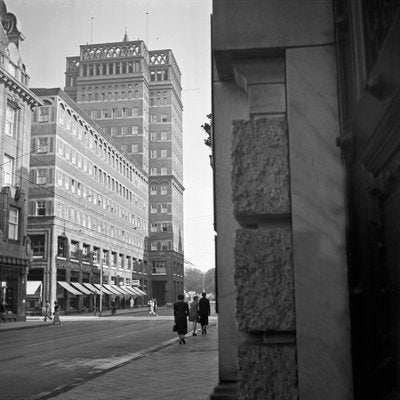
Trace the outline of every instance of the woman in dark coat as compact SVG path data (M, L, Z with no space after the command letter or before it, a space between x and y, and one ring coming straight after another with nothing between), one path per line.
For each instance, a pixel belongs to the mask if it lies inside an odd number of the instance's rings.
M173 305L174 312L174 316L176 331L179 336L179 344L185 344L185 335L187 332L187 318L189 314L189 307L187 303L183 301L184 297L181 293L178 297L178 301Z
M202 329L202 335L206 335L207 333L208 317L210 314L210 303L208 299L206 297L206 293L202 292L202 297L199 302L199 308L200 322Z

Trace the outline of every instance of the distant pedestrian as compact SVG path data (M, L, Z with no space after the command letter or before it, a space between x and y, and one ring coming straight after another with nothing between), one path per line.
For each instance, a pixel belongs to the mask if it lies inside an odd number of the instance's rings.
M200 322L202 329L202 335L206 335L207 333L207 328L208 322L209 324L208 318L211 312L210 307L210 303L208 299L206 298L206 294L207 293L203 292L202 297L199 302L199 308Z
M111 304L111 311L112 315L115 315L116 313L116 305L115 301L112 301Z
M198 296L194 296L193 299L192 303L190 304L189 319L192 323L192 336L197 336L197 324L199 317L199 309Z
M54 302L55 305L54 306L53 321L52 326L58 325L60 328L62 325L62 324L59 313L59 307L57 302Z
M155 297L153 300L153 307L154 315L157 316L158 316L157 309L157 300Z
M134 298L132 297L131 296L129 302L130 300L130 308L132 309L134 306Z
M184 297L181 293L178 297L178 301L173 305L174 317L175 329L179 337L179 344L185 344L185 334L187 334L187 318L189 314L189 308L188 304L184 301Z
M154 300L155 299L151 298L148 303L149 307L149 315L156 315L154 311Z
M52 320L51 311L51 306L49 300L46 300L45 304L44 305L44 321L47 321L47 319Z

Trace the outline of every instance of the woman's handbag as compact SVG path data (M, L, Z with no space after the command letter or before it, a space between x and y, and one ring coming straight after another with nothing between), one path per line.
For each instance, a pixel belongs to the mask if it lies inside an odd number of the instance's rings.
M173 332L176 332L177 331L176 324L177 323L174 323L172 329Z

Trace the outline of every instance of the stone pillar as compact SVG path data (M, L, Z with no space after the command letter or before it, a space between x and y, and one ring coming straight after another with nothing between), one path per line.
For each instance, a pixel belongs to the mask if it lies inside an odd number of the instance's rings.
M254 121L242 121L234 123L232 154L232 180L234 213L238 222L244 227L236 231L235 250L235 284L237 292L236 309L236 316L239 328L244 334L244 340L239 347L238 356L238 397L245 399L259 398L260 392L263 399L283 398L288 399L295 398L297 393L297 369L295 339L295 316L292 239L290 217L288 138L286 117L259 118Z

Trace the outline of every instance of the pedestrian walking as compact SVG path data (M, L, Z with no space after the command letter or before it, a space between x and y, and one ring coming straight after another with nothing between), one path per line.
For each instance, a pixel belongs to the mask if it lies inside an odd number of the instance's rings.
M194 296L193 299L192 303L190 305L189 315L189 319L192 323L192 336L197 336L197 324L199 317L199 309L198 296Z
M116 303L117 302L113 301L111 303L111 311L112 315L115 315L116 313Z
M52 326L58 325L60 328L62 325L62 324L59 313L59 307L57 302L54 302L54 306L53 321Z
M189 314L189 308L188 304L184 301L184 297L181 293L178 297L178 301L173 305L174 316L175 330L179 337L179 344L185 344L185 334L187 334L187 318Z
M208 322L209 324L208 318L211 312L210 309L210 303L208 299L206 298L206 294L207 293L203 292L202 297L199 301L199 308L200 322L202 330L202 335L206 335L207 333L207 328Z
M132 297L131 296L129 300L130 304L130 305L131 310L134 306L134 298Z
M154 300L155 299L151 298L148 303L149 307L149 315L155 315L154 308Z
M158 316L157 309L157 299L155 298L153 298L153 307L154 315L157 316Z
M44 321L47 321L47 319L52 320L51 311L51 306L49 300L46 300L45 304L44 305Z

